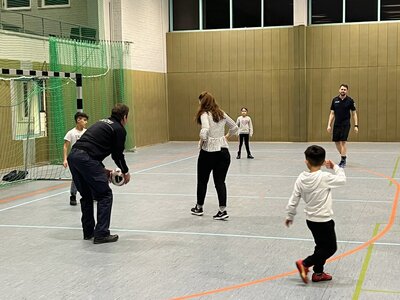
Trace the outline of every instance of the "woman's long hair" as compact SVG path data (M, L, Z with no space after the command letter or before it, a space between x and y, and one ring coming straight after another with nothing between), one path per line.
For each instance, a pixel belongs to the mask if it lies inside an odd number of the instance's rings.
M195 117L196 122L201 125L201 115L205 112L211 112L213 120L217 123L218 122L222 119L224 118L224 113L219 107L215 100L214 96L210 93L206 91L204 91L199 95L200 105L197 113Z

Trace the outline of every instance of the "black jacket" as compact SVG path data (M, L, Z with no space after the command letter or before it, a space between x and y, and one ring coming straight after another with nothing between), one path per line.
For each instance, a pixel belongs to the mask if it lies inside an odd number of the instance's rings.
M84 150L95 160L102 161L111 154L112 158L116 164L125 175L129 170L123 152L124 151L126 136L126 131L124 127L117 118L112 116L109 118L100 120L88 128L78 141L74 144L73 148Z

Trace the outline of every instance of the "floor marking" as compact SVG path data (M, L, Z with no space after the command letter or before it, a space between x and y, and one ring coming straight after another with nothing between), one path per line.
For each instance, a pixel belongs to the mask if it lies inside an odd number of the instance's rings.
M377 293L392 294L400 294L400 291L396 291L384 290L378 290L366 289L362 289L362 291L369 292Z
M29 201L16 205L1 209L0 208L0 212L1 212L12 209L18 207L22 206L36 202L46 199L51 198L58 195L64 194L70 192L68 191L65 191L51 195L36 199Z
M187 235L205 237L209 236L214 237L222 237L254 239L275 240L294 241L309 242L313 242L313 239L307 238L282 237L276 236L243 235L239 234L220 233L198 232L173 231L159 230L150 230L132 229L116 228L112 227L110 230L118 232L123 232L143 234L143 233L150 234L178 235ZM49 226L50 225L31 225L9 224L0 224L0 228L22 228L45 229L65 229L82 230L82 227ZM342 244L364 244L366 241L346 241L338 240L337 243ZM392 243L376 242L375 245L390 246L400 246L400 243Z
M354 300L358 300L361 292L361 289L365 279L369 264L372 254L372 252L374 245L373 243L368 246L368 248L367 253L364 261L362 265L362 267L359 278L357 282L355 291L352 298ZM379 229L380 223L376 224L375 228L373 232L373 236L377 235Z
M400 158L400 156L398 156L395 163L394 169L392 173L392 177L393 179L395 175L396 175L399 162ZM389 186L393 185L392 184L391 180L389 183Z
M113 191L114 196L115 195L128 195L147 196L180 197L196 197L196 195L194 194L166 193L154 193L132 192L117 192ZM376 200L356 199L334 199L334 202L350 202L373 203L392 203L392 201L387 200ZM290 198L288 197L282 196L280 197L266 196L262 198L258 196L247 196L245 195L241 196L229 195L228 198L235 198L256 199L260 199L283 200L287 200ZM209 193L211 194L207 194L207 197L217 197L217 194Z
M162 164L151 167L137 171L136 171L131 174L139 174L146 171L155 169L161 167L173 164L187 160L197 157L197 155L193 156L191 156L181 159L177 160Z
M365 248L374 243L381 238L390 230L394 223L396 217L397 207L399 199L400 191L400 184L392 178L383 174L371 170L363 169L359 170L381 177L385 178L393 182L396 187L395 195L393 199L393 203L391 213L387 224L382 231L376 234L373 238L366 242L354 248L339 255L333 257L326 261L329 262L339 260L345 257L353 254ZM257 280L246 282L239 284L228 286L216 289L183 296L171 298L171 299L176 300L180 300L196 298L209 295L225 292L251 286L257 284L262 283L295 274L299 271L295 270L290 272L280 274L264 278Z
M2 199L0 199L0 204L9 202L25 198L48 192L53 190L66 187L70 185L69 181L68 183L59 184L57 185L42 189L30 192L28 192L14 196Z
M284 175L262 174L241 174L229 173L227 178L232 177L254 177L281 178L296 178L299 176L297 175ZM147 170L145 169L135 173L133 174L150 175L154 175L175 176L197 176L197 173L184 173L162 172L155 172L141 173ZM347 179L368 180L383 180L387 181L387 179L385 178L365 177L347 176L346 177ZM400 178L392 178L395 179L400 179ZM152 168L156 168L158 167L154 167Z

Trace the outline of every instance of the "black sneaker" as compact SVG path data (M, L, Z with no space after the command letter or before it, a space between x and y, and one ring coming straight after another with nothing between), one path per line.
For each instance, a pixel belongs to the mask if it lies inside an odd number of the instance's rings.
M71 195L70 198L70 205L75 206L77 205L76 196L75 195Z
M249 159L254 159L254 157L250 154L246 157Z
M241 158L241 154L238 153L236 159L240 159Z
M227 213L227 211L222 211L224 212L218 211L216 215L213 216L213 219L218 220L223 220L228 218L230 216Z
M345 168L346 164L346 161L345 160L341 160L339 164L338 165L339 167L344 168Z
M89 236L84 236L84 240L90 240L95 236L91 235L87 235Z
M105 237L95 237L93 243L96 244L109 243L116 242L118 240L119 236L115 234L116 235L109 235Z
M193 208L191 208L191 214L193 215L202 216L203 214L203 210L202 208L198 208L197 205Z

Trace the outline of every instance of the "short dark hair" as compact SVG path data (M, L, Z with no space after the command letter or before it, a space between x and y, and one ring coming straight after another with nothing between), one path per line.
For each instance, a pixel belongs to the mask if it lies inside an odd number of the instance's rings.
M313 166L322 166L325 161L326 153L325 149L317 145L312 145L307 148L304 153L307 161Z
M122 103L117 103L113 108L111 112L111 116L115 118L119 121L120 121L126 116L128 116L129 111L129 107L126 105Z
M348 89L348 85L343 83L340 85L340 89L342 86L345 87L347 89Z
M248 109L245 107L242 107L241 110L242 112L243 109L247 111L245 112L248 112Z
M87 114L82 112L78 112L74 115L74 119L76 123L78 120L78 118L86 118L88 120L89 118Z

